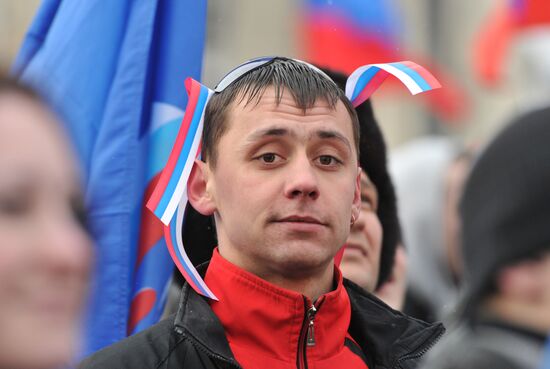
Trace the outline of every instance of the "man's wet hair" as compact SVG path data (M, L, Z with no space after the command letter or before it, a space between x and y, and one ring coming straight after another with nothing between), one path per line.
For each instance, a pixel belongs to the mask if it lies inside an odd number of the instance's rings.
M205 113L202 146L203 159L215 168L217 157L217 146L221 138L228 128L228 111L235 104L258 104L267 88L274 87L277 105L281 101L283 93L286 91L290 93L298 107L304 111L313 107L316 101L321 100L326 101L334 110L339 100L344 104L351 118L355 146L359 156L359 125L356 112L351 103L342 90L331 80L317 71L303 63L291 59L277 58L272 62L268 63L243 75L221 92L214 94L207 105Z
M402 240L401 229L398 215L396 194L387 166L387 148L382 132L375 118L370 99L355 108L359 121L360 137L359 146L360 150L359 163L362 168L376 187L378 194L378 204L377 215L381 223L383 231L381 252L377 288L387 281L392 272L397 246ZM326 69L323 69L336 83L343 91L347 78L344 74Z

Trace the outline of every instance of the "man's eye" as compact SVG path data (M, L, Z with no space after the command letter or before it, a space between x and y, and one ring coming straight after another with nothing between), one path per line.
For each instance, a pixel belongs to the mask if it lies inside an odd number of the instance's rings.
M272 153L262 154L261 159L265 162L270 163L274 162L276 158L275 156L276 155Z
M320 164L324 166L333 166L341 163L341 161L340 161L334 157L329 155L323 155L318 158Z
M277 159L277 155L273 153L267 153L260 155L257 159L264 163L274 163Z

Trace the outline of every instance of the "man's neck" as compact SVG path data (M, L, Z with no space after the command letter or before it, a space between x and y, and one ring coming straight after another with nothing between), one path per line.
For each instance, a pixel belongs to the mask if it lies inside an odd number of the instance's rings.
M349 351L346 345L351 316L351 306L349 297L343 285L341 273L334 268L335 285L333 290L323 295L315 302L304 299L303 294L273 284L243 269L223 258L216 248L206 273L205 281L219 299L208 301L223 327L231 349L237 361L245 368L275 367L279 368L292 366L307 355L310 366L316 366L315 362L323 362L322 367L340 367L346 351L356 360L360 359Z
M315 301L320 296L334 289L334 268L327 269L322 273L312 276L294 276L290 278L280 274L272 274L263 276L255 273L257 276L275 285L288 290L294 291L308 297L311 301Z
M296 292L308 297L311 301L315 301L318 297L332 290L334 285L334 266L332 262L327 265L317 268L304 270L297 265L283 270L274 268L268 269L259 269L254 261L247 262L234 256L231 252L219 247L219 254L228 261L266 281L284 289Z

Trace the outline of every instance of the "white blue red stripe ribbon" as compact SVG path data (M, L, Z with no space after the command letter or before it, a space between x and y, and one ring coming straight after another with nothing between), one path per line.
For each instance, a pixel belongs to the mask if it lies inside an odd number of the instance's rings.
M405 85L413 95L442 87L433 75L420 65L410 61L403 61L391 63L373 64L360 67L353 72L347 80L345 93L352 103L354 107L358 106L369 98L378 88L389 75L393 75Z
M169 252L175 264L185 279L196 292L214 300L218 300L217 298L208 287L198 273L187 255L183 244L182 233L185 212L188 201L187 193L184 192L176 212L176 216L173 217L169 225L164 227L164 233Z
M167 163L149 200L147 206L165 225L169 224L174 214L187 187L187 181L194 163L195 158L200 154L200 145L203 127L204 113L206 105L213 92L205 86L192 79L187 79L185 82L189 97L187 106L183 120L171 153Z
M200 154L200 150L204 119L205 107L214 92L195 80L188 78L185 82L186 89L188 94L188 101L182 123L167 163L151 196L146 205L164 224L164 233L169 252L174 262L186 280L196 292L212 299L217 300L216 296L212 293L198 273L185 252L182 237L182 233L185 210L189 199L186 192L188 179L195 160Z

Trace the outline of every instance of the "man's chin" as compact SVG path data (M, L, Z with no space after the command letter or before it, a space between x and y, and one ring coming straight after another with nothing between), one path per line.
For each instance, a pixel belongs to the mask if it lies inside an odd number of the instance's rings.
M278 266L288 273L297 274L306 274L310 272L313 273L321 269L325 268L333 263L333 259L336 252L330 253L325 249L316 245L300 244L302 245L286 245L285 249L280 252L276 257Z

